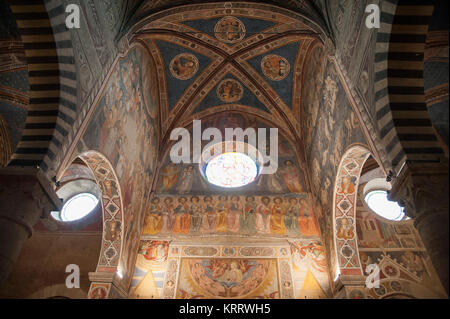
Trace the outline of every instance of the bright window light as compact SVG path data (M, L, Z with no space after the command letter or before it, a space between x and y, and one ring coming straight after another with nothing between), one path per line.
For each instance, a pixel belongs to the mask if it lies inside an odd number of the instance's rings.
M258 174L258 167L254 160L253 160L248 156L242 153L232 152L226 152L228 153L223 153L215 157L208 162L205 169L205 174L208 181L213 184L221 187L232 188L240 187L248 184L254 181Z
M91 213L98 203L97 197L89 193L81 193L74 196L67 201L64 205L62 209L60 217L61 221L73 221L78 220L86 216Z
M365 200L370 209L380 216L389 220L395 221L399 221L404 219L405 215L401 206L399 206L397 202L389 201L387 195L387 191L381 190L375 190L370 192L365 196Z

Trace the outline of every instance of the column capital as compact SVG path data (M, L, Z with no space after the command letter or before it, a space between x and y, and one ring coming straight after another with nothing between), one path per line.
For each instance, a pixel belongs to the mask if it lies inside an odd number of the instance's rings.
M402 168L398 175L392 181L392 188L389 192L388 196L390 200L397 201L400 206L404 207L405 213L408 217L413 218L437 212L448 212L449 203L448 192L449 188L448 173L448 163L407 163Z
M360 298L364 298L365 283L366 279L364 275L339 275L339 277L335 283L334 294L333 299L347 299Z
M62 204L52 187L50 182L39 169L29 168L24 169L14 168L0 168L0 218L9 220L23 226L27 231L30 238L33 226L40 218L44 218L49 215L52 210L59 210Z

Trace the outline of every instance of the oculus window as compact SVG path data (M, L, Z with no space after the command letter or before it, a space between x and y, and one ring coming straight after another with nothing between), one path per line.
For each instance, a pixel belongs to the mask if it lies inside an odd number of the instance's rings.
M387 191L385 190L372 190L365 195L365 200L369 208L374 212L380 216L386 219L393 221L400 221L405 219L405 214L402 207L396 202L390 201L388 200Z
M205 176L208 182L220 187L229 188L235 188L244 186L254 181L258 175L258 165L253 159L245 154L237 152L226 152L212 158L205 166Z
M97 205L99 201L97 197L90 193L81 193L74 196L67 200L62 209L61 212L52 212L52 216L56 219L60 221L66 222L75 221L81 219L91 213Z

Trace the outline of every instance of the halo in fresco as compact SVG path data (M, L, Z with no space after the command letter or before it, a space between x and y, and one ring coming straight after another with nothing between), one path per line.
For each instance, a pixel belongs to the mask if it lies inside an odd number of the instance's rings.
M263 72L266 77L274 81L279 81L285 78L289 74L290 70L290 64L286 59L282 57L277 55L272 54L264 57L261 62L261 67Z
M199 67L199 63L197 58L193 54L187 53L181 53L173 58L170 63L170 71L173 76L178 79L183 80L187 80L193 77L197 72Z
M228 43L236 43L242 40L245 36L246 32L245 26L239 19L230 16L226 16L219 21L214 28L214 32L217 39L223 42Z
M243 94L243 88L241 84L237 81L233 79L225 79L218 85L217 90L217 94L219 99L224 102L229 103L237 102L238 101L242 98Z

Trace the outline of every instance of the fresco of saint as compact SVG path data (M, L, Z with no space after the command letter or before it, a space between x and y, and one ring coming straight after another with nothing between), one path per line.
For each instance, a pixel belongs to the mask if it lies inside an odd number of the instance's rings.
M227 197L223 195L219 195L218 201L215 208L216 209L217 217L216 231L219 232L227 232L227 217L229 210L229 206L227 202Z
M173 58L170 64L170 70L172 75L176 78L182 80L186 80L191 78L197 72L199 64L197 59L194 55L187 53L182 53Z
M178 170L174 163L170 162L163 170L161 173L161 191L167 191L173 188L177 181L178 175Z
M301 183L301 178L299 169L295 166L291 160L286 160L285 162L285 166L280 170L285 184L289 191L293 193L302 193L303 191L303 187Z
M344 240L346 240L354 238L354 235L353 226L349 220L348 218L337 219L338 225L337 238Z
M215 209L212 202L212 197L208 196L204 196L204 208L203 210L204 214L202 218L202 222L201 231L204 233L212 233L216 231L216 229L217 219L216 221L217 215Z
M225 79L218 85L217 90L217 94L220 100L227 103L237 102L241 99L243 94L243 90L242 85L238 82L232 79Z
M283 235L286 234L286 228L284 222L284 216L285 208L280 197L276 197L275 199L274 197L274 203L271 208L270 225L270 232L273 234Z
M289 198L288 201L288 205L284 219L285 225L288 232L293 234L297 234L299 233L299 229L298 218L300 210L300 205L298 204L298 200L295 198Z
M311 213L309 207L308 202L304 199L300 199L300 213L298 217L298 225L300 229L302 235L309 236L317 236L319 235L319 231L316 225L314 217Z
M338 190L338 193L345 194L352 194L355 192L355 188L353 183L352 183L350 178L347 176L346 176L342 178L342 182Z
M217 23L214 30L216 38L224 42L229 43L236 43L244 38L246 32L244 24L238 19L233 17L224 17Z
M240 219L240 227L243 232L246 232L251 233L255 231L255 218L254 216L256 212L256 205L255 198L252 196L247 196L244 211L245 212L241 214Z
M257 207L256 209L255 220L255 227L258 233L265 234L270 233L270 213L271 213L269 205L270 201L270 197L262 197L261 202Z
M264 57L261 62L261 65L264 75L270 79L276 81L282 80L289 74L290 68L289 62L284 58L280 56L271 54Z
M203 213L202 206L199 202L199 197L194 195L191 199L190 212L192 217L191 218L191 231L195 233L200 231L200 229L202 222L202 217Z
M193 169L193 165L192 167L191 165L184 168L182 173L179 179L179 185L177 186L177 190L179 194L183 194L188 193L191 189L194 181L195 175Z
M144 222L144 228L143 233L147 235L151 235L156 234L160 232L162 227L162 217L160 214L161 209L160 200L159 198L155 197L152 201L148 214L146 214Z
M187 201L186 197L180 197L178 200L178 204L175 209L174 211L174 215L175 217L173 226L172 231L175 234L188 234L190 229L191 217L189 213L189 205Z
M232 200L227 218L227 230L230 232L235 233L239 232L240 226L240 215L242 214L243 206L240 202L240 200L239 196L232 196L231 200Z
M161 233L170 233L172 230L172 223L174 212L173 203L173 199L170 197L166 197L164 200L164 204L162 208L162 222Z

